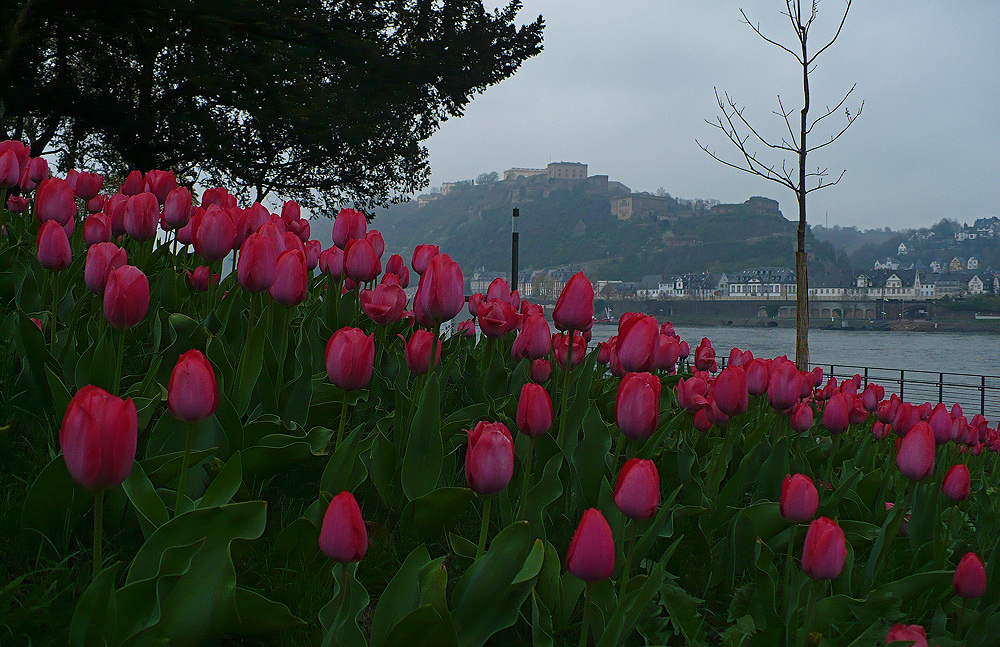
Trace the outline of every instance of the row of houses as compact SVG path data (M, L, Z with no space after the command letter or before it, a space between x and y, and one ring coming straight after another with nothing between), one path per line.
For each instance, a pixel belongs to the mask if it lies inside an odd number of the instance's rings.
M981 261L973 255L967 258L955 256L950 260L935 260L926 265L921 261L906 265L897 258L889 257L875 261L873 269L877 271L884 270L915 270L921 272L939 273L946 272L960 272L966 270L979 270ZM906 244L901 242L900 249ZM900 254L910 253L901 251Z

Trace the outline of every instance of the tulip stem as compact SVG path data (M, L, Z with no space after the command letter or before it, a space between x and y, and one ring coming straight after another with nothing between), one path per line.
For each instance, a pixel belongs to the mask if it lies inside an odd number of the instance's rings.
M830 454L828 458L826 473L827 473L827 481L832 487L833 481L833 467L834 457L838 450L841 443L842 434L836 434L832 437Z
M123 371L125 332L125 330L120 330L117 351L117 371L115 375L114 387L111 393L119 394L119 390Z
M630 576L636 544L636 521L632 520L628 525L627 533L628 537L626 542L623 546L623 550L627 550L628 552L622 573L619 589L619 602L623 598Z
M588 582L585 589L584 604L584 612L579 643L580 647L587 647L590 621L591 615L591 591L592 583Z
M174 511L175 519L180 513L181 507L186 486L187 474L189 469L189 465L194 425L189 423L186 430L184 455L183 455L176 496Z
M103 563L102 549L103 535L104 490L99 490L95 492L94 509L94 539L93 568L93 577L96 579L101 570Z
M336 447L340 447L347 417L349 391L344 391L342 401L342 405L337 437Z
M441 341L439 340L441 324L436 322L435 322L433 330L431 343L428 374L427 372L428 377L434 373L436 365L437 350Z
M53 286L52 303L50 327L50 342L53 354L55 354L56 330L56 325L59 299L58 294L58 288L59 284L58 279L59 274L58 271L53 271Z
M529 437L529 446L528 455L526 460L522 485L522 490L519 504L520 508L519 517L523 519L525 515L526 504L531 478L535 445L535 436Z
M477 548L476 559L478 559L485 554L486 541L490 517L492 497L487 497L484 504L484 509L482 523Z
M790 535L787 550L784 578L784 588L783 592L785 607L787 608L790 585L791 575L793 564L793 554L795 547L795 541L797 529L797 524L793 524L790 529Z
M557 438L557 442L562 449L564 445L566 432L565 430L567 414L568 400L569 380L572 364L573 338L575 331L571 329L569 332L570 336L567 353L563 383L562 396L562 401L559 413L560 421L559 430Z

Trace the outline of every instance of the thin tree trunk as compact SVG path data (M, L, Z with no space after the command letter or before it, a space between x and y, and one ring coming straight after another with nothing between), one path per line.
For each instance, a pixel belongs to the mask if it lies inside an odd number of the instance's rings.
M809 317L807 252L805 244L806 222L806 202L807 188L806 184L807 130L807 117L810 105L810 98L808 72L808 59L805 32L806 28L801 19L801 6L797 12L802 54L803 106L800 112L799 167L799 175L796 195L798 203L799 219L797 231L796 268L797 298L796 319L796 339L795 362L798 369L804 371L809 369L809 354L808 341Z

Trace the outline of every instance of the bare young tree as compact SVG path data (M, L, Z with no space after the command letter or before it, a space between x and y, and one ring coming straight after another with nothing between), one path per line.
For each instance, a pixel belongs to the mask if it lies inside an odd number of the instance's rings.
M818 167L813 171L807 171L807 154L829 145L841 137L860 115L864 104L863 100L854 114L844 106L856 87L851 87L835 105L829 106L817 117L810 119L810 73L814 70L816 59L838 39L853 1L847 0L835 34L812 54L807 46L809 33L817 17L820 0L785 0L786 11L781 14L787 17L796 35L797 43L787 46L768 36L740 10L743 20L760 38L793 56L801 68L803 101L799 111L797 128L793 127L795 109L787 107L781 97L777 97L778 109L772 113L782 120L787 133L779 141L765 137L758 126L754 126L744 114L745 109L726 93L721 96L716 88L715 94L721 114L707 123L723 132L738 151L737 161L727 161L696 139L698 146L713 158L725 165L775 182L792 190L795 194L798 206L798 220L796 254L796 364L800 370L807 370L809 361L808 342L809 317L807 255L805 244L806 224L806 199L808 194L837 184L844 175L843 170L830 182L828 168ZM842 127L817 145L807 145L807 139L819 123L842 110L846 119Z

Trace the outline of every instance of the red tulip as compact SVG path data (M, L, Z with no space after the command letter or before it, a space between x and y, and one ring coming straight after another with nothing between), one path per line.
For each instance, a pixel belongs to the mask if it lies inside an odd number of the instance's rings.
M892 421L893 427L897 434L904 437L917 423L921 421L919 408L912 405L906 402L902 402L897 409Z
M250 235L241 247L237 265L237 277L240 284L247 291L256 293L266 290L274 283L276 276L277 254L272 241L263 235L254 233Z
M65 180L58 178L48 178L43 180L38 188L35 203L35 215L41 223L53 220L63 227L77 215L77 208L73 189Z
M532 362L530 376L533 381L537 383L547 382L551 375L552 369L552 365L550 361L545 359L537 359Z
M121 188L121 193L127 196L134 196L143 193L145 185L141 171L134 170L130 172Z
M627 461L622 468L617 478L613 497L616 505L623 515L635 520L652 518L656 514L660 499L660 482L657 468L652 460L634 458Z
M958 502L966 500L970 493L970 473L968 467L964 464L958 464L951 467L946 474L942 483L942 490L947 497L952 501Z
M425 330L415 330L405 345L405 361L410 371L416 375L423 375L429 371L431 349L433 334ZM435 366L440 362L441 344L437 343Z
M473 319L468 319L459 324L456 330L456 334L468 338L476 337L476 327Z
M421 277L415 299L424 315L433 322L440 323L452 319L461 311L465 304L464 289L464 279L459 265L446 254L439 254L433 257Z
M18 185L19 180L22 172L19 162L15 153L10 150L0 151L0 187L10 188Z
M358 283L373 281L381 273L381 262L370 242L362 238L348 241L345 251L344 269L347 276Z
M364 214L353 209L347 208L340 210L335 220L332 231L332 240L336 246L346 251L346 247L349 240L361 240L365 239L367 227L367 221Z
M406 306L407 298L405 292L397 283L383 282L370 292L370 298L362 303L362 309L375 323L385 326L393 324L401 318Z
M193 289L200 292L205 292L209 290L210 285L218 284L221 274L212 274L208 266L198 266L194 272L185 270L189 282Z
M168 406L171 413L177 418L190 424L196 423L208 418L215 413L218 403L218 390L214 370L205 355L195 348L181 354L171 374L168 389Z
M112 236L110 221L108 217L103 213L96 213L87 217L84 223L84 239L86 245L91 246L98 243L109 242Z
M891 627L886 636L885 643L887 645L897 641L910 642L912 647L929 647L925 630L921 625L910 625L896 624Z
M578 272L566 283L556 303L552 316L555 327L562 331L574 330L579 331L591 330L593 324L594 304L594 291L592 285L582 272Z
M236 234L236 227L228 213L216 205L211 205L194 225L193 242L196 254L211 262L223 259L233 250Z
M69 241L66 233L60 224L55 220L45 221L41 227L37 236L37 256L40 263L43 267L51 271L59 271L68 267L72 259L72 253Z
M818 509L818 492L811 478L803 474L795 474L794 476L786 475L782 485L779 511L783 518L792 523L801 523L813 517Z
M164 204L170 192L178 187L173 171L151 170L144 176L144 190L155 196L159 204Z
M933 433L926 422L921 421L916 424L912 428L901 441L896 456L896 462L902 474L911 480L918 481L928 478L934 472L935 456L935 442Z
M105 289L103 302L105 317L112 326L120 330L128 329L142 320L146 313L149 303L149 287L148 280L144 273L136 267L128 265L124 265L109 272Z
M969 552L962 557L956 569L953 579L953 588L956 594L965 599L972 599L980 597L985 593L987 581L984 565L980 558L974 552Z
M707 337L703 337L700 344L695 351L695 369L702 371L710 371L714 372L717 368L717 363L715 357L715 351L710 341Z
M792 362L785 360L775 360L770 367L768 385L768 398L772 407L781 412L789 409L800 400L800 395L802 378L800 373Z
M553 336L553 340L552 344L556 360L558 365L565 370L567 363L569 359L571 364L570 369L577 367L582 361L586 353L586 341L582 336L574 334L573 339L572 356L568 357L570 351L569 346L570 333L565 334L560 333Z
M522 434L532 437L543 435L551 428L553 419L552 403L549 394L540 384L532 383L527 383L522 386L516 416L516 422L518 429Z
M106 197L102 195L98 195L86 202L86 209L88 213L92 214L100 212L103 210L106 201Z
M655 369L664 370L673 373L680 353L680 346L675 337L662 334L658 334L657 338L654 365Z
M627 372L639 372L652 370L654 362L658 339L658 326L654 318L641 313L627 313L620 319L615 346L615 351L623 368Z
M806 403L800 403L795 406L792 414L790 418L790 424L792 429L797 432L803 433L811 429L814 420L813 411L810 405Z
M468 432L468 443L465 464L465 474L469 487L480 495L490 495L498 493L507 487L512 477L514 464L514 450L512 438L506 426L498 422L491 423L483 421L477 424L474 429Z
M422 244L415 247L411 262L411 266L418 275L422 275L428 266L432 258L440 254L440 248L436 245Z
M801 562L803 571L810 577L817 580L828 580L837 578L842 572L847 552L845 535L842 529L834 522L826 517L819 517L810 524L805 540Z
M748 392L745 372L741 366L727 366L719 375L715 382L713 390L716 404L721 411L729 416L741 415L748 409Z
M551 332L547 321L540 315L528 315L524 320L521 330L516 339L513 346L518 357L533 360L545 357L551 350Z
M621 432L628 438L634 440L645 440L655 431L659 418L659 401L661 393L661 384L658 378L648 373L629 373L622 379L617 392L615 408L616 422Z
M928 419L928 423L933 431L936 443L942 445L951 440L952 426L953 422L951 414L943 403L939 403L933 410Z
M85 282L88 288L96 294L100 295L104 294L110 272L127 264L127 252L113 243L107 242L93 244L88 250L85 265Z
M96 173L82 172L78 174L75 184L74 189L77 196L86 202L95 198L102 188L104 179L103 175Z
M831 434L837 435L846 431L849 425L849 412L853 406L853 402L851 396L845 393L839 393L831 398L827 403L823 413L823 424Z
M131 471L136 454L138 425L136 407L131 399L123 400L96 386L86 385L75 394L67 407L60 431L59 439L68 471L78 485L92 491L111 489L124 481Z
M230 195L228 191L222 187L215 187L205 190L202 196L201 205L206 210L213 204L217 205L223 208L230 208L236 205L235 197Z
M408 287L409 281L409 271L402 258L399 254L392 254L388 260L385 267L385 274L393 274L397 276L399 280L400 287L404 288Z
M341 390L352 391L364 388L368 385L373 372L374 356L374 334L366 336L360 328L344 327L334 333L326 344L325 363L329 380Z
M13 213L24 213L27 209L29 202L24 196L16 196L10 195L7 200L7 209Z
M308 276L304 254L299 249L292 249L283 252L277 257L275 268L275 279L268 289L270 296L277 302L287 307L291 307L304 301L307 295L308 283Z
M708 403L706 396L708 392L708 385L701 377L693 377L686 380L682 378L678 381L676 390L678 405L691 413L695 413L703 409Z
M879 404L883 398L885 392L884 388L876 384L869 384L862 393L861 398L862 404L868 412L873 413L877 411Z
M608 579L613 572L615 560L614 540L611 529L601 512L594 507L586 510L572 538L567 553L566 567L569 572L579 579L589 583Z
M129 197L121 193L116 193L109 197L105 204L104 211L108 217L111 225L112 235L117 236L125 234L124 221L124 216Z
M334 246L325 250L320 254L319 263L320 270L334 280L340 280L344 275L344 252L338 247Z
M479 309L483 306L486 300L485 296L480 293L473 293L468 300L468 309L470 314L474 317L478 316Z
M324 515L319 538L319 546L323 553L332 560L342 563L347 563L362 560L367 550L368 544L367 532L357 500L347 491L343 491L332 499Z
M372 246L379 258L381 258L384 253L385 247L384 239L380 231L376 230L369 230L366 235L365 238Z
M610 362L611 349L611 345L606 342L602 342L599 347L597 360L597 364L606 365Z
M127 234L134 239L144 241L154 238L158 229L160 213L159 206L155 196L150 193L140 193L129 198L125 206L123 218L123 226Z
M721 427L729 423L729 416L720 410L716 402L714 392L710 392L707 397L707 405L704 410L709 420L713 425Z
M517 313L508 301L494 298L489 300L478 308L478 317L479 326L483 334L491 338L500 338L510 330L509 322L517 317Z
M174 229L178 229L184 226L189 222L191 214L192 200L190 191L185 187L176 187L167 194L164 205L164 217L169 226Z
M35 189L38 184L49 178L49 169L47 161L41 157L30 158L19 180L19 185L23 191L30 191Z

